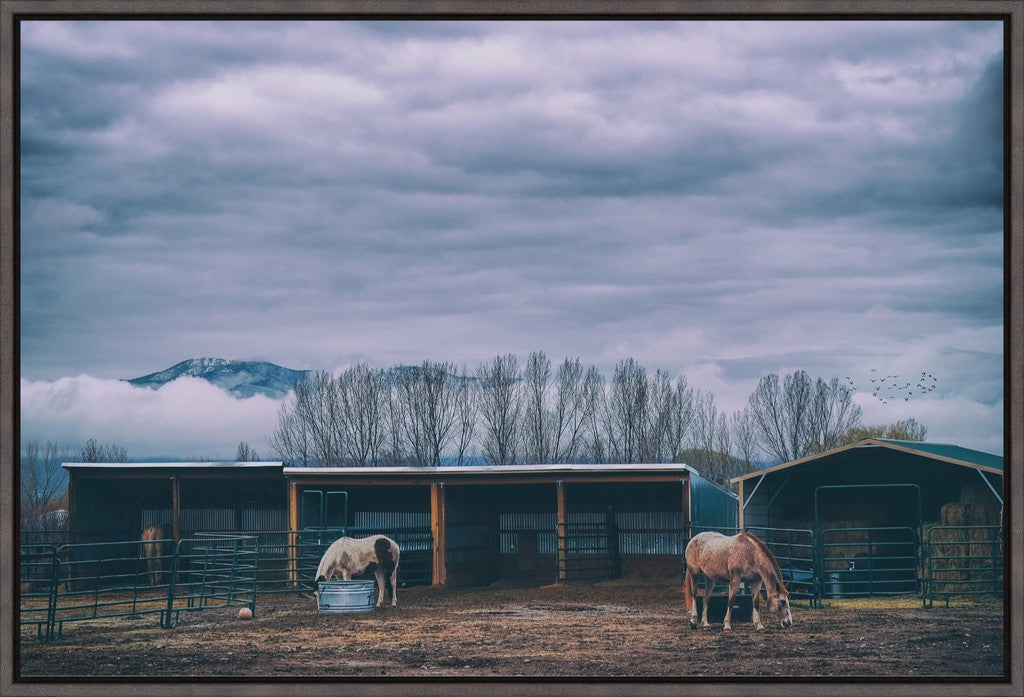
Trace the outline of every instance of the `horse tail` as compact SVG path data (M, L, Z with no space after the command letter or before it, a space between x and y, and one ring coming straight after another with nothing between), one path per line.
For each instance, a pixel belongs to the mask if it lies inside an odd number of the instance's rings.
M380 536L374 543L374 547L378 562L384 571L385 576L389 576L397 564L397 560L392 552L392 547L393 543L388 537Z
M684 599L685 609L688 611L692 611L696 591L695 584L695 575L688 564L687 567L684 578Z

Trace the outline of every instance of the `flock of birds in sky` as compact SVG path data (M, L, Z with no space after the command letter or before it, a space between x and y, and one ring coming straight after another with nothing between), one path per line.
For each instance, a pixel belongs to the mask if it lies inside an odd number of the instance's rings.
M887 405L890 400L902 396L905 401L909 401L913 395L926 395L936 389L938 378L923 370L917 379L900 381L900 374L888 374L880 377L878 369L872 368L868 376L872 396ZM851 377L845 376L850 392L859 389Z

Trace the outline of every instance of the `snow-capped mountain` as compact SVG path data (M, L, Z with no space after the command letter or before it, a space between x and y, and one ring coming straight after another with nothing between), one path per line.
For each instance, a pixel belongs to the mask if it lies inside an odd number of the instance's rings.
M237 361L219 358L199 358L184 361L165 370L127 380L132 385L156 389L178 378L187 376L203 379L227 391L238 398L244 398L259 394L278 399L284 397L298 381L306 377L310 371L289 369L265 361Z

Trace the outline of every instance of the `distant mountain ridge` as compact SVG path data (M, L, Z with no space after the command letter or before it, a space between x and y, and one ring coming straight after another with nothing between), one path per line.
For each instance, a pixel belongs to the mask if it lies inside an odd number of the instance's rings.
M295 385L313 371L289 369L266 361L239 361L220 358L197 358L183 361L167 369L139 377L125 380L131 385L156 389L181 377L193 377L205 380L225 390L237 398L246 398L259 394L275 399L283 398Z

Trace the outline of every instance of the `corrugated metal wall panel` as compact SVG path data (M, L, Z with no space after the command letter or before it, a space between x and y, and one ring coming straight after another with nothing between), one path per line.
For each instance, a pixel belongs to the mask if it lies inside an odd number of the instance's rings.
M287 530L287 511L283 509L241 509L241 529L248 532L278 531Z
M696 527L707 528L717 527L734 528L738 525L738 498L720 488L696 472L692 472L690 478L690 488L692 525Z
M502 554L516 554L518 550L518 536L520 532L536 532L537 538L537 553L542 554L555 554L557 546L556 526L557 518L555 513L503 513L499 515L500 541L500 550Z
M355 512L353 520L355 528L367 528L371 529L350 533L356 537L362 537L374 533L387 535L395 539L403 553L408 554L414 552L431 552L433 548L433 540L430 534L430 512L361 511Z
M193 532L201 531L206 532L235 531L235 509L185 508L180 511L180 525L183 536Z
M620 512L616 514L616 522L620 530L659 530L663 529L682 530L682 514L677 511L643 511L641 512Z
M161 523L170 523L173 518L173 513L172 509L142 509L141 514L141 527L144 529L152 524Z
M555 513L501 513L499 519L499 526L502 531L521 530L555 530L557 518Z
M353 519L355 527L368 527L379 528L383 531L405 528L431 527L430 512L392 512L356 511Z

